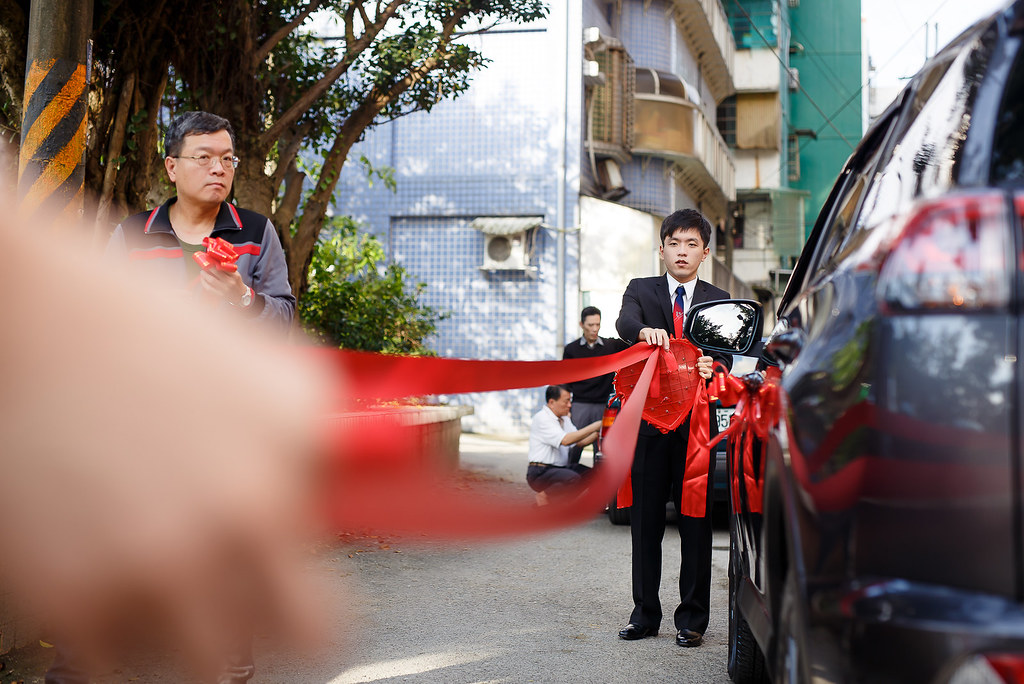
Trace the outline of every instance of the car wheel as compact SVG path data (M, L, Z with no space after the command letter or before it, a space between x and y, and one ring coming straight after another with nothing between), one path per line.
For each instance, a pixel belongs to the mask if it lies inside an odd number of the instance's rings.
M613 500L609 503L608 514L610 522L615 525L630 525L630 508L617 508L615 500Z
M806 681L804 674L804 664L801 656L800 623L799 611L797 609L797 585L794 573L790 570L786 575L778 622L777 637L775 648L774 671L774 681L781 684L801 684Z
M728 600L729 636L727 669L731 679L738 684L762 684L768 682L765 658L756 641L745 618L739 613L736 596L739 585L736 568L738 562L738 555L734 531L730 528L730 548Z

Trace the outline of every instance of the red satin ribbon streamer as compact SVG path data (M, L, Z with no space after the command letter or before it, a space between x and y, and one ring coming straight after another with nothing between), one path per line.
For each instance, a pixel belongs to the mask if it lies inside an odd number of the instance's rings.
M706 385L702 380L698 380L692 389L688 386L686 392L692 391L691 403L686 412L668 421L658 420L662 416L652 416L657 422L651 422L663 432L669 431L657 423L674 428L690 417L689 431L682 484L681 499L678 510L681 515L692 517L704 517L706 513L708 478L710 466L709 427L709 406ZM660 387L674 387L680 384L670 376L680 372L673 353L662 351L661 373L656 378ZM631 478L627 476L617 492L616 505L620 508L632 506L632 495ZM691 358L699 357L699 350L686 340L673 343L681 344L689 349ZM648 402L649 411L658 406L660 401ZM651 382L651 392L656 396L661 392L655 392L655 384ZM636 389L630 397L636 394Z
M503 361L394 356L316 347L310 353L325 356L347 379L346 398L360 400L389 400L412 396L494 391L565 383L602 375L647 358L657 349L645 344L639 344L616 354L592 358L557 361Z
M778 380L781 374L777 368L769 368L765 380L756 390L747 386L740 378L720 372L715 373L714 390L723 405L736 407L729 427L718 435L708 446L712 447L724 438L729 437L728 452L732 511L737 514L742 510L755 513L763 513L763 490L767 437L769 432L779 421L780 413ZM760 439L760 447L755 461L754 438Z
M642 344L610 356L562 361L513 362L389 356L315 348L311 353L327 356L343 377L340 393L351 399L389 399L417 395L487 391L554 384L598 376L645 358L646 363L633 395L624 404L613 427L608 430L603 442L604 461L593 473L585 490L542 507L534 507L532 499L496 498L493 493L471 491L461 486L432 458L415 459L411 455L421 452L422 432L404 423L402 414L382 408L357 410L328 419L337 455L322 480L327 493L324 514L339 529L357 529L438 539L493 538L558 528L589 520L603 508L612 493L629 473L644 401L657 366L658 348Z

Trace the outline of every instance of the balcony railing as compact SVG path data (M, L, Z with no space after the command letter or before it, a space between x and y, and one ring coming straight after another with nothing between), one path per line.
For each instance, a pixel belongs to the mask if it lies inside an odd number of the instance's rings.
M713 215L725 217L728 202L735 199L735 168L730 151L715 126L710 123L695 103L696 95L688 96L693 90L672 74L638 68L636 82L633 153L663 158L673 162L673 173L686 190L696 199L706 204Z
M675 16L693 52L697 57L704 78L717 104L734 92L733 67L736 46L728 18L719 0L672 0Z

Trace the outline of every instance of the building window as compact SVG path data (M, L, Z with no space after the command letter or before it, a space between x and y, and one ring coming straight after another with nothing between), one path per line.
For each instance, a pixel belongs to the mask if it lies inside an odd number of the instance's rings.
M792 134L788 136L787 160L788 162L788 180L791 182L796 182L800 180L800 141L798 135Z
M728 97L719 104L717 108L716 119L718 129L725 143L730 147L736 147L736 95Z
M592 95L591 114L592 137L591 142L599 153L603 151L601 147L610 147L616 151L627 152L631 149L633 142L633 99L635 88L635 72L632 60L627 52L621 47L611 46L595 55L595 59L600 65L600 71L605 77L604 84L594 88Z
M778 92L766 92L764 93L743 93L736 96L736 123L735 146L740 149L756 149L779 150L781 143L781 104Z
M747 49L769 47L778 47L778 35L779 15L776 5L776 0L726 0L723 5L727 12L737 49Z

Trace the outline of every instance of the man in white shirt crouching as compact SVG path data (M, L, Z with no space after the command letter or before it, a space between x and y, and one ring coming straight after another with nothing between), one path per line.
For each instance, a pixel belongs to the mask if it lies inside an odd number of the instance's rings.
M572 404L570 391L565 387L560 385L547 386L545 393L546 405L532 417L529 444L529 464L526 477L528 485L535 491L538 505L547 505L549 496L558 496L561 491L571 491L571 486L586 476L591 469L583 464L569 464L569 450L573 445L583 447L594 442L598 437L601 421L596 421L580 429L573 425L569 417Z

